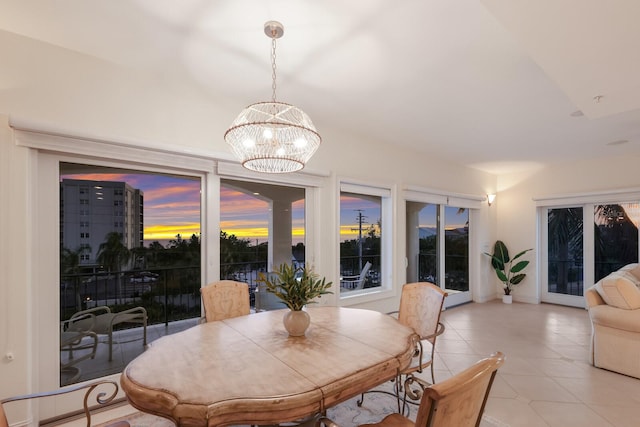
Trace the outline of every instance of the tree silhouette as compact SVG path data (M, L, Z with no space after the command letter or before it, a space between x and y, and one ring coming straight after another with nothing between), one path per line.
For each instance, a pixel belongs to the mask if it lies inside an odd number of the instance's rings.
M107 234L104 242L100 244L97 256L97 261L106 269L108 273L115 273L117 295L122 295L121 280L121 271L127 264L131 256L131 252L129 250L122 242L122 234L117 232L111 232Z

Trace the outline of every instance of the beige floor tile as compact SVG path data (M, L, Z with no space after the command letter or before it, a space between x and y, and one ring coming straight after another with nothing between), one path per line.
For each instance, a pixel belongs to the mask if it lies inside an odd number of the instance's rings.
M549 426L540 415L533 410L526 402L511 398L497 398L492 396L488 399L485 413L494 418L511 427L547 427Z
M637 427L640 423L640 405L628 406L606 405L595 404L590 406L593 410L609 422L617 427Z
M491 397L500 398L507 398L514 399L518 397L518 393L507 383L505 382L500 373L498 373L494 379L494 382L490 394Z
M500 369L500 374L506 374L529 375L540 376L544 375L544 371L541 370L537 363L531 361L531 359L526 359L521 357L511 356L507 356L504 365ZM550 359L542 359L545 360L552 360Z
M468 342L463 340L444 340L436 342L436 348L439 354L446 353L471 354L475 354L474 349L470 346Z
M577 403L567 403L544 401L538 401L530 404L533 409L545 420L550 427L613 427L613 425L595 412L586 405Z
M637 403L626 391L615 385L609 380L604 380L593 377L589 378L555 378L556 382L569 391L581 401L588 404L619 405L636 405Z
M522 397L529 400L536 400L562 402L579 402L577 398L551 378L547 377L537 377L508 374L501 374L501 376L506 382L510 386Z

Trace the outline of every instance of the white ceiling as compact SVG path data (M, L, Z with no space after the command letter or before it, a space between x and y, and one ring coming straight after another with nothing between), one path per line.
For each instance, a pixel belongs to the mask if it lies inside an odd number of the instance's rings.
M595 157L640 155L640 2L636 0L356 0L127 0L96 1L78 0L2 0L0 28L119 64L196 82L213 97L237 98L238 111L253 102L271 98L270 41L263 33L264 22L276 19L284 24L285 34L277 46L278 100L298 105L309 114L319 131L331 126L364 137L407 146L496 174L536 167L551 161Z

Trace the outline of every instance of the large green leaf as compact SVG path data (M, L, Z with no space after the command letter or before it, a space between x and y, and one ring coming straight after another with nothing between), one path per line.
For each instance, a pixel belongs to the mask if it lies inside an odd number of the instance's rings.
M496 273L496 274L501 281L506 282L509 280L505 273L501 269L497 268L495 269Z
M520 283L526 276L526 274L520 273L522 274L518 274L512 277L511 277L510 281L511 285L516 285Z
M517 273L523 270L529 263L529 261L525 260L517 263L516 265L512 266L511 270L509 270L513 273Z

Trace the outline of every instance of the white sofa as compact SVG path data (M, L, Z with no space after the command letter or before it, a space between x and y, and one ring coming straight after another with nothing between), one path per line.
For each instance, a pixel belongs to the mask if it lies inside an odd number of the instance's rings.
M629 264L603 278L585 292L587 306L592 324L592 331L590 361L594 366L634 377L640 379L640 264Z

